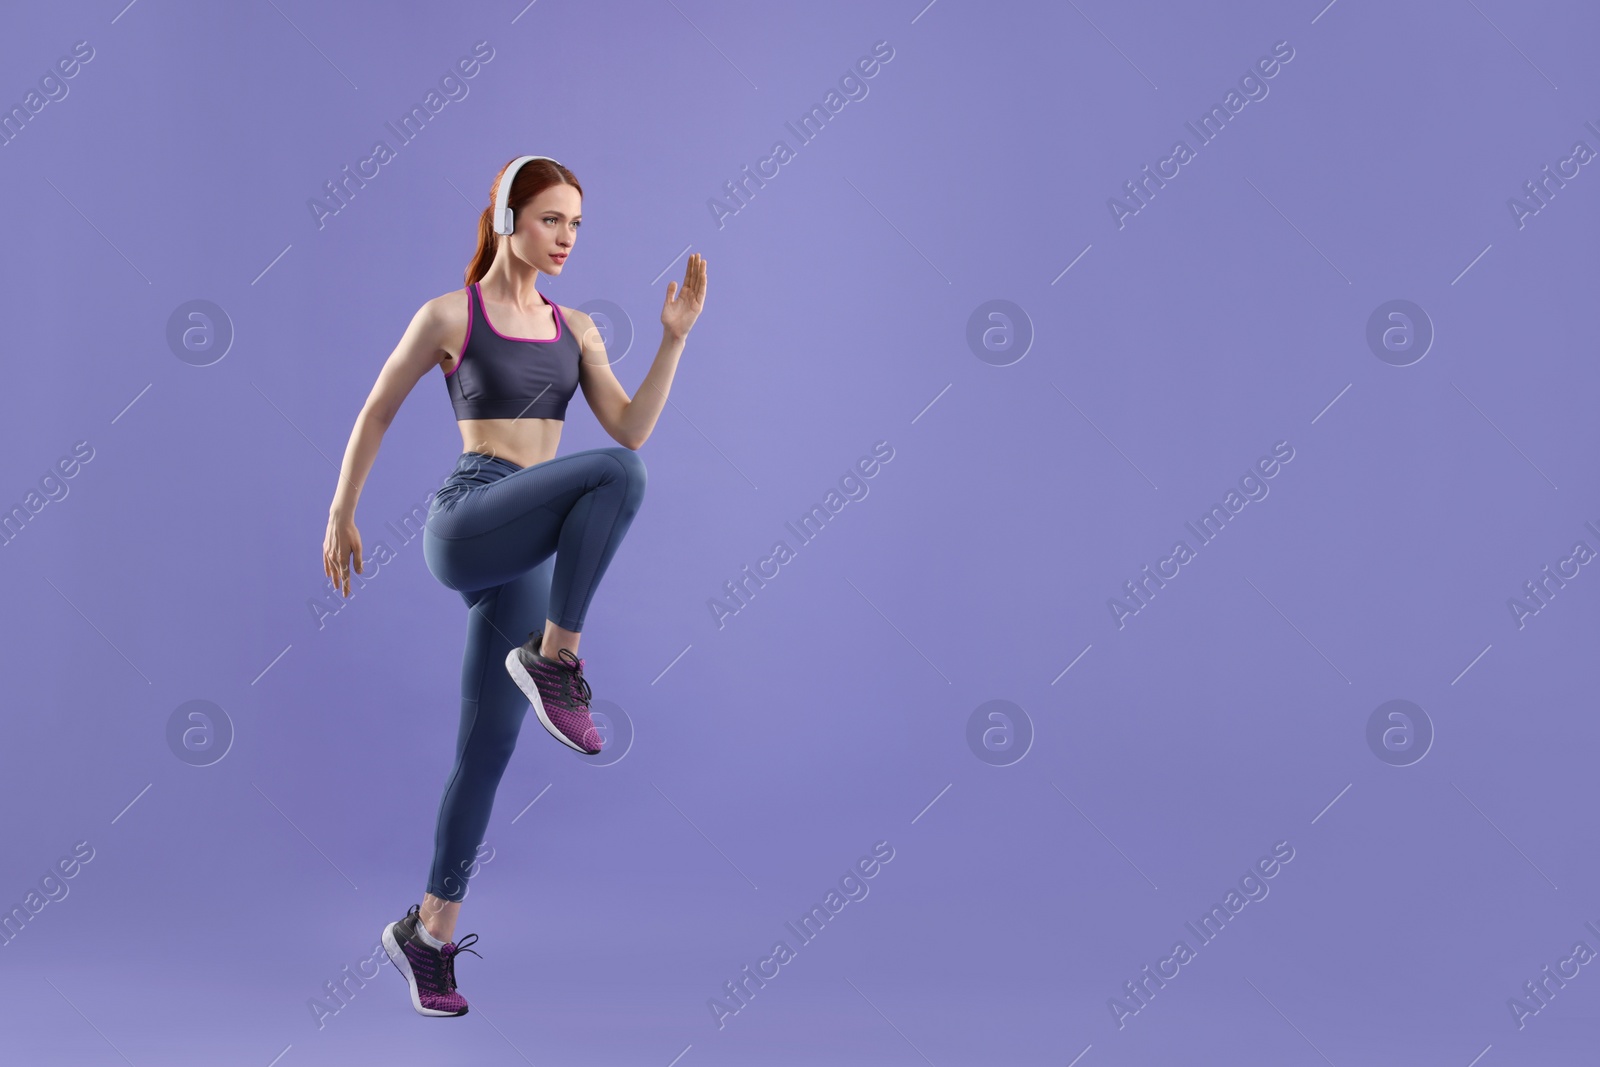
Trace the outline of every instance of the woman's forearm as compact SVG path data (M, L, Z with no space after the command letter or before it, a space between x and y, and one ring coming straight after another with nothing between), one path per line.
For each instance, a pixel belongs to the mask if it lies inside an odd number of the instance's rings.
M338 483L330 509L330 515L337 514L353 518L360 493L372 467L388 425L386 421L364 409L356 419L343 459Z
M675 337L666 331L651 368L623 413L621 427L624 436L642 445L652 432L664 408L679 358L684 350L686 337Z

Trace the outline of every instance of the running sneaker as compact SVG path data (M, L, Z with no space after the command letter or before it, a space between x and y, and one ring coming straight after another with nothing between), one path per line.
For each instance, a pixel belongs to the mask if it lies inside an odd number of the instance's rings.
M542 630L530 633L528 641L507 653L506 667L511 677L528 698L540 721L553 736L574 750L591 755L599 753L604 742L592 721L589 705L592 691L582 673L584 661L565 648L561 649L556 660L547 659L538 652L542 642Z
M459 1016L468 1013L468 1002L458 993L453 962L460 951L468 951L482 956L469 946L477 941L477 934L470 934L459 943L453 941L436 950L423 941L418 932L420 905L413 904L403 918L387 925L382 933L382 942L395 967L407 982L414 1009L424 1016Z

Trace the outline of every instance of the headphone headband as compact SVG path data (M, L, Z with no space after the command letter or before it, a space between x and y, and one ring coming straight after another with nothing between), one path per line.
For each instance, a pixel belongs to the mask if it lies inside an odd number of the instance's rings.
M492 217L494 233L508 235L514 232L514 213L508 205L512 182L520 168L529 161L540 159L547 159L560 165L553 157L534 155L524 155L513 161L506 169L498 185L495 207Z

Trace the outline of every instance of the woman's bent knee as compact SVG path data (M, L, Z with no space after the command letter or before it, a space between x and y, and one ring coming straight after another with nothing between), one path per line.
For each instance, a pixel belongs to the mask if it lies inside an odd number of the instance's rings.
M602 449L602 452L616 460L621 466L626 477L630 498L641 499L648 477L647 469L638 451L620 446Z
M606 454L616 458L631 475L637 474L641 478L646 475L646 469L640 454L635 450L620 446L615 446L601 450Z

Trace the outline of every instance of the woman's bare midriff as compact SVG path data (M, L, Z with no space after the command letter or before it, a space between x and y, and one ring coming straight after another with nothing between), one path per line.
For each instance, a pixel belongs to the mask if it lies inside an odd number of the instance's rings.
M562 420L543 418L515 419L458 420L464 451L476 452L500 458L525 468L555 458L563 424Z

